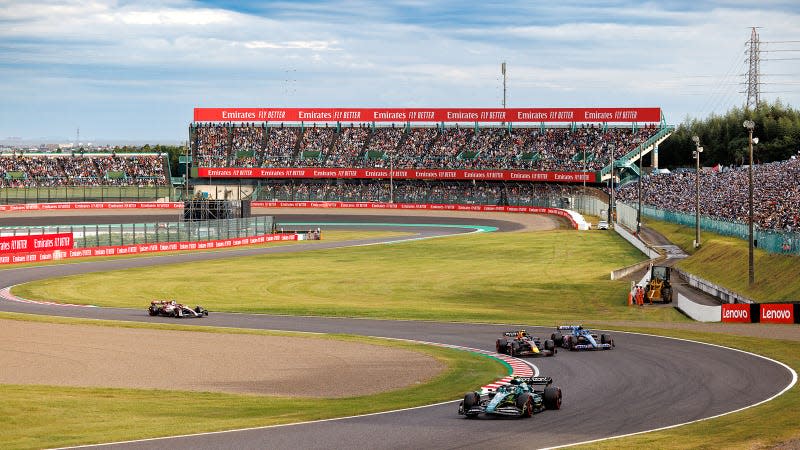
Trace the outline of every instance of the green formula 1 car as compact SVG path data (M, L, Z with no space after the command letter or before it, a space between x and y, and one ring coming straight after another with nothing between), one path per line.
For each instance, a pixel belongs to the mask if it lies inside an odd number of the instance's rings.
M559 387L552 386L552 377L513 377L507 385L499 387L496 391L483 395L477 392L470 392L466 394L463 401L459 405L458 413L469 418L474 418L481 414L498 416L521 417L529 417L546 409L560 409L562 398L562 393Z

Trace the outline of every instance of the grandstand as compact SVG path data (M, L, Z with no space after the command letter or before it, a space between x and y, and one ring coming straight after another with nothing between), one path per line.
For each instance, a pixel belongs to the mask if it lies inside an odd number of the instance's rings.
M192 166L196 169L223 168L309 168L314 167L344 169L383 168L430 170L522 170L553 173L564 172L599 173L588 178L595 183L610 179L610 170L602 173L617 158L637 150L636 155L646 155L670 134L672 128L665 125L659 108L553 109L495 110L491 109L438 109L420 110L398 109L219 109L195 108L195 121L188 127ZM637 158L626 157L624 166L615 164L639 175L634 163ZM346 118L373 119L368 121L341 123ZM254 118L265 118L262 122L242 121ZM303 122L303 118L322 119L309 123ZM604 122L589 121L596 118L609 119ZM206 172L203 176L196 172L196 176L214 178ZM398 118L415 119L399 123ZM268 118L278 118L286 121L277 122ZM464 118L475 119L468 124Z
M237 185L239 192L249 192L252 200L460 203L523 206L565 206L578 190L563 184L603 187L611 180L613 164L615 180L639 176L638 159L654 150L674 129L666 125L658 108L409 109L263 108L196 108L189 129L189 155L184 164L191 164L192 183L202 190L204 185Z
M165 155L144 153L128 154L104 153L76 153L70 154L27 153L23 154L0 154L0 184L4 187L46 187L69 186L166 186L170 172L168 162Z

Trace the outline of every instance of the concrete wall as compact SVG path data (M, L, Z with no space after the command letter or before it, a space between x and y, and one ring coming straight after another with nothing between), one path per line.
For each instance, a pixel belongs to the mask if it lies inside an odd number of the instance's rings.
M697 304L689 300L681 294L678 294L676 308L680 310L694 320L702 322L721 322L721 306L710 306Z
M652 259L661 256L658 252L650 248L642 241L636 236L635 236L620 224L615 222L613 229L621 236L647 256L647 257Z
M652 260L647 260L632 265L627 267L611 271L611 280L615 280L623 278L631 274L643 269L647 267L651 264Z

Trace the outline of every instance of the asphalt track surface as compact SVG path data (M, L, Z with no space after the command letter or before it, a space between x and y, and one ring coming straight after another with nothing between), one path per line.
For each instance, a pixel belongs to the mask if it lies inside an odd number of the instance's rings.
M561 411L545 411L528 420L502 419L467 420L457 414L457 401L403 411L309 423L112 444L108 447L132 449L272 448L334 449L355 448L387 449L406 448L536 448L557 446L666 427L705 418L750 406L776 395L792 382L792 373L775 362L730 349L661 337L613 332L617 349L599 352L559 352L555 357L532 360L542 375L552 376L564 395ZM260 329L353 334L419 340L492 350L499 334L525 324L496 325L214 313L202 320L202 325ZM267 253L292 252L378 242L371 239L355 242L310 244L192 253L0 270L0 287L63 275ZM147 316L145 309L81 308L0 301L0 310L27 313L115 320L174 323L175 319ZM304 222L456 223L494 226L502 230L517 229L519 225L497 220L394 216L285 216L276 217L277 222ZM469 231L459 228L403 227L402 231L411 231L423 237ZM57 217L65 223L100 223L98 217ZM553 328L526 327L530 333L549 336ZM123 223L122 216L114 216L116 223ZM48 216L48 223L60 223Z

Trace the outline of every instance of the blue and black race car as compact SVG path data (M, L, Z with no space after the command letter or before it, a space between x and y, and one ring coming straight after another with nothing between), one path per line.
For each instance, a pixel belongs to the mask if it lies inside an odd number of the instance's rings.
M502 337L496 340L496 353L507 354L513 357L540 356L554 356L557 352L555 344L553 340L547 339L543 341L538 337L531 335L524 330L504 332Z
M552 385L552 377L513 377L507 385L501 386L496 390L483 395L477 392L470 392L466 394L463 401L459 405L458 413L469 418L475 418L481 414L494 416L529 417L546 409L560 409L562 397L561 389Z
M557 327L557 331L550 336L556 345L573 351L582 350L609 350L615 347L613 338L607 334L597 334L590 330L586 329L579 325L572 325L568 326L561 326Z

